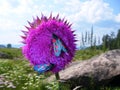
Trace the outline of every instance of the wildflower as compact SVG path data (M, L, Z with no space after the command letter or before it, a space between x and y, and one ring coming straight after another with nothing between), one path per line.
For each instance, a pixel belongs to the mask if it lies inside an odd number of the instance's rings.
M27 90L27 87L22 87L22 89Z
M12 85L14 84L10 82L8 86L6 87L9 88L16 88L16 86Z
M58 72L63 69L64 69L65 65L69 63L72 59L74 55L76 47L75 46L75 34L73 34L74 32L71 28L71 24L69 24L67 20L61 19L60 19L58 14L56 17L52 17L52 13L48 18L46 16L42 15L41 20L38 16L36 19L32 19L35 21L31 22L28 22L30 26L31 27L25 27L29 30L27 31L21 31L26 35L21 37L25 40L22 42L26 45L22 47L22 51L25 56L30 62L33 65L45 64L52 63L54 66L55 64L54 68L50 69L54 72ZM58 42L59 46L56 45L57 42L54 40L57 40L58 38ZM57 51L58 50L60 51Z
M32 85L31 81L29 84L30 85Z
M5 81L4 84L7 85L8 85L9 81Z

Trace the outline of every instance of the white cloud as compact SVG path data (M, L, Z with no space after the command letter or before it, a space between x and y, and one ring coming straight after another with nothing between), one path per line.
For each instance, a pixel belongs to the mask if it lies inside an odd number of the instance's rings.
M17 36L20 32L20 31L23 27L23 26L27 24L26 20L32 21L32 16L36 16L36 15L40 16L41 12L46 15L48 16L52 11L54 16L55 15L58 13L60 14L60 17L66 17L67 20L73 23L73 27L76 29L81 26L78 25L85 24L87 28L87 24L92 24L106 20L113 20L117 22L120 22L120 14L116 15L113 14L113 9L109 6L110 5L102 0L87 0L83 1L79 0L68 0L70 1L64 0L27 0L0 0L0 31L4 32L2 33L2 36L0 33L0 38L4 38L4 41L5 39L7 43L7 38L9 38L9 42L13 42L13 43L21 39L19 38L21 37ZM12 35L5 33L5 32L9 32L10 30L11 34ZM0 39L0 43L2 42ZM13 37L11 38L8 37ZM15 41L13 40L16 39ZM6 36L3 36L4 35Z
M2 30L6 31L10 31L8 30L12 28L14 31L16 29L17 23L13 22L15 21L2 19L0 21L0 32Z
M40 1L33 2L35 1L31 0L17 0L18 4L16 7L12 6L11 2L9 1L8 3L8 0L4 0L4 1L0 7L0 12L4 12L0 14L7 15L8 13L10 14L14 14L22 17L26 15L29 15L34 16L40 14L42 12L46 14L50 13L52 11L58 13L56 12L66 15L71 20L72 17L73 22L78 22L82 21L90 23L94 23L98 22L102 20L105 20L112 19L113 15L112 9L111 9L107 3L103 2L103 0L88 0L83 2L79 0L69 0L69 2L67 1L62 0L58 1L59 0L53 0L53 3L48 4L50 3L47 1L46 0L38 4L35 4ZM45 3L49 3L47 4L45 6ZM57 12L56 10L57 8ZM64 6L61 6L62 5Z
M120 12L119 14L115 16L115 21L119 23L120 23Z
M0 3L0 15L4 17L6 17L10 15L17 15L15 16L19 15L17 16L23 16L21 15L26 16L24 15L33 13L34 10L34 14L36 12L38 8L37 7L36 9L37 5L36 6L33 0L12 0L12 3L11 0L1 0Z
M10 2L8 2L5 0L3 1L1 1L0 6L0 15L6 16L10 11L11 7L9 3Z
M75 23L77 21L81 22L80 21L82 22L83 20L83 22L94 23L104 20L109 20L113 18L113 12L112 8L109 7L109 4L108 4L104 2L102 1L104 0L90 0L83 2L78 1L80 0L74 0L76 1L74 4L73 0L70 0L72 1L68 3L70 6L69 5L70 9L70 11L74 11L70 16L70 18L73 18ZM73 7L70 7L71 5ZM67 6L66 8L68 8Z
M0 42L0 44L8 44L9 43L14 44L18 44L19 43L20 45L20 41L22 41L20 37L19 39L20 36L16 33L12 33L11 35L10 31L8 34L6 31L6 34L1 34L0 39L1 37Z

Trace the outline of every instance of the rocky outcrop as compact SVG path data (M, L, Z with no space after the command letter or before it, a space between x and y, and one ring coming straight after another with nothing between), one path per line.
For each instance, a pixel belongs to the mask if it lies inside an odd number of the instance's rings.
M109 84L113 82L117 82L117 84L120 84L120 50L116 49L118 50L115 50L109 51L103 54L102 54L99 56L92 58L92 59L79 62L75 62L69 66L69 67L64 70L60 72L60 76L61 80L59 81L70 84L72 87L79 86L88 86L92 84L97 85L102 85ZM49 78L48 80L50 80Z
M7 58L8 56L8 55L2 52L0 52L0 58Z

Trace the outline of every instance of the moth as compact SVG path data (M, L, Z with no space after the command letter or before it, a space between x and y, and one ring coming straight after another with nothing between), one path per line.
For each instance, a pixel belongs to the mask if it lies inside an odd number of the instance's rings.
M61 38L59 38L54 34L51 36L53 37L52 41L53 43L54 53L56 57L57 55L57 57L61 55L62 52L67 53L67 50L60 39Z
M55 64L48 63L50 64L43 64L35 65L34 67L34 71L36 71L40 74L44 73L52 69L54 65Z

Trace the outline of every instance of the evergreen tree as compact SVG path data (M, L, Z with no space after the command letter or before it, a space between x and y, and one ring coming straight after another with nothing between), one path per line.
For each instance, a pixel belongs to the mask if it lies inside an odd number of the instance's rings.
M90 41L91 44L91 48L93 45L93 25L91 28L91 38L90 36L91 43Z
M119 48L120 50L120 30L119 28L116 39L117 48Z
M103 50L110 49L108 50L118 49L119 48L120 50L120 30L119 28L117 35L115 36L114 32L110 32L112 33L109 35L108 34L104 35L102 39L103 42L102 47L103 45Z
M107 34L105 35L104 35L102 39L103 43L103 50L106 51L104 50L109 49L109 35Z
M11 44L7 44L7 48L12 48L12 45Z
M85 44L83 32L82 34L82 43L83 47Z

